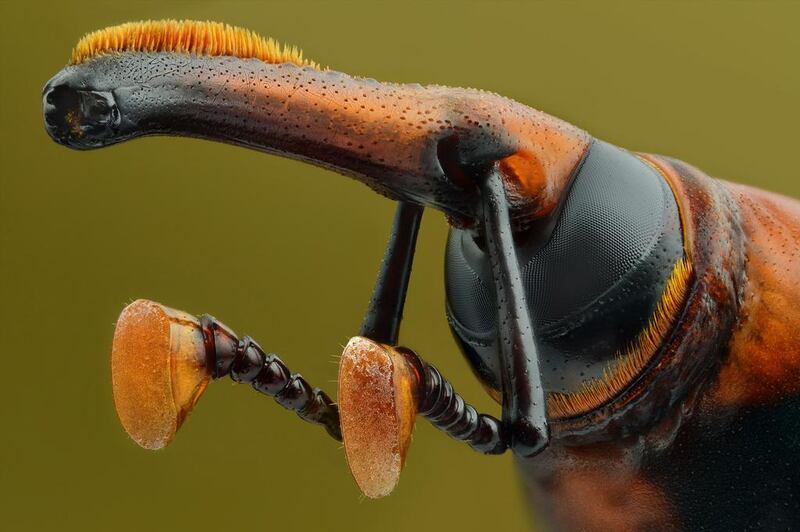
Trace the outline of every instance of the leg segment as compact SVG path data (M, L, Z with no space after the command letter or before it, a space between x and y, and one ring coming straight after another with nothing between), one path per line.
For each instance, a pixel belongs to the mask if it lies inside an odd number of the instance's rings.
M547 445L548 437L545 397L540 374L538 355L533 335L532 326L514 243L503 177L495 165L481 185L486 244L492 267L498 306L498 318L501 352L501 367L503 398L503 420L510 432L512 450L520 457L534 456Z
M424 209L421 205L400 201L397 208L390 237L372 297L359 335L389 345L397 345L400 324L413 262L416 241Z

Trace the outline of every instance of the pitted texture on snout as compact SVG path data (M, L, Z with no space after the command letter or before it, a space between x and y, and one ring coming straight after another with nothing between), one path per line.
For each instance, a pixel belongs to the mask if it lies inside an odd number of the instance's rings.
M292 64L269 64L256 59L202 56L180 53L126 52L92 58L82 64L65 68L48 83L45 93L61 88L111 92L120 112L120 126L111 137L95 139L88 135L64 138L66 145L79 148L97 147L148 134L182 135L223 141L303 160L354 177L393 199L405 199L439 208L456 219L475 219L477 204L475 187L456 179L443 167L464 168L495 161L519 151L535 163L536 176L518 176L527 186L510 181L509 189L534 191L515 200L515 214L521 218L549 209L557 201L572 170L584 154L589 138L584 132L564 122L496 94L471 89L386 83Z

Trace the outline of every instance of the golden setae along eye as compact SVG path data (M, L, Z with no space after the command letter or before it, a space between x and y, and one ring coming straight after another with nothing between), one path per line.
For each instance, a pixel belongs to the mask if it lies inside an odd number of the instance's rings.
M618 352L602 371L601 377L585 380L577 391L568 393L552 392L548 395L548 415L558 418L572 417L595 409L607 403L632 383L642 372L659 351L672 328L685 301L693 268L687 258L683 257L676 262L654 313L644 328L630 345Z

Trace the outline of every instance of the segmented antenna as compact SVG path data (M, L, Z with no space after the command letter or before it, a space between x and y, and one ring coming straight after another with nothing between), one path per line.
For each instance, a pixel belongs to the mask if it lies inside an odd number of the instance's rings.
M398 349L409 361L415 369L418 377L417 397L418 414L426 418L436 427L457 440L465 442L478 452L495 455L504 453L509 445L508 436L504 426L500 421L491 415L480 413L454 390L453 385L442 375L438 369L423 360L410 350L402 347Z
M229 375L233 381L240 383L250 383L255 390L272 398L283 407L296 413L303 420L324 426L329 435L338 441L342 441L338 408L326 393L318 388L314 388L300 375L292 372L277 355L265 352L257 343L248 336L238 339L225 325L208 315L202 315L200 320L206 351L211 356L206 357L212 365L212 376L216 379Z

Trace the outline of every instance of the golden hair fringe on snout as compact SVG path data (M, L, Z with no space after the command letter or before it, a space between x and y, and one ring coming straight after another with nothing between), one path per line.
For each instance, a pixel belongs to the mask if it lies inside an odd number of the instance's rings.
M182 20L161 20L134 22L113 26L92 32L82 37L73 50L69 64L76 65L101 55L126 52L169 52L213 56L232 56L242 58L254 58L271 64L286 63L319 68L318 64L304 58L301 50L293 46L282 45L271 38L265 38L249 30L217 22Z
M682 257L676 263L655 311L644 330L640 333L632 345L616 356L604 369L602 377L584 382L578 391L571 393L549 393L547 399L549 416L556 418L571 417L594 409L606 403L627 387L642 371L661 346L671 328L688 292L692 268L690 261Z

